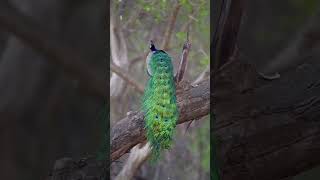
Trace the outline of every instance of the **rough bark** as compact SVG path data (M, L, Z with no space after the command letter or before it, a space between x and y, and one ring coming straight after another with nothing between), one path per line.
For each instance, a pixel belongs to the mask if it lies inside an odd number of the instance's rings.
M290 71L278 80L265 82L259 78L252 66L238 62L233 64L216 79L213 98L214 106L213 110L216 116L216 122L214 132L219 140L219 144L217 148L223 179L280 179L286 177L291 176L320 164L320 159L318 155L320 151L320 135L319 106L320 84L318 78L320 74L320 67L319 63L305 64Z
M320 151L320 135L319 106L319 80L315 77L319 77L319 63L309 61L290 69L279 79L272 81L262 80L260 75L253 66L240 61L239 57L236 53L236 48L231 51L225 51L225 57L223 58L226 62L224 66L216 65L217 70L214 79L214 87L212 97L215 120L213 133L218 141L217 148L219 162L219 166L223 180L236 179L254 180L281 179L292 176L320 164L320 159L317 155ZM221 44L231 44L230 48L234 47L237 31L236 26L219 35L232 38L221 38ZM217 49L216 54L223 53L224 49ZM235 10L230 9L230 15ZM306 57L293 57L300 59ZM239 21L234 23L239 25ZM283 59L288 57L281 56ZM234 20L238 18L233 16Z

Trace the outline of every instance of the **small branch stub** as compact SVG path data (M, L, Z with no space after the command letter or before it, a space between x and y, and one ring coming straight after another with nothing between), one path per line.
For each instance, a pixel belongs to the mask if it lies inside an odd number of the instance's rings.
M189 39L187 36L187 40L183 47L180 63L179 68L175 77L176 82L179 83L183 78L185 70L186 72L187 61L188 55L191 48L191 44L188 39Z

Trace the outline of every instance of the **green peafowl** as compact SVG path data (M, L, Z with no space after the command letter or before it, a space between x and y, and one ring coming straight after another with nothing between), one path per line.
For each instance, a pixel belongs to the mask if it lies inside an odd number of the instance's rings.
M146 59L147 67L147 73L149 77L147 84L145 88L143 99L143 103L142 107L145 117L145 124L147 140L150 142L151 148L151 161L154 162L158 160L160 155L160 152L165 149L169 149L171 146L174 132L178 118L178 109L176 99L176 89L175 85L173 67L170 56L166 52L162 50L157 50L155 46L151 40L150 48L151 52L149 54Z

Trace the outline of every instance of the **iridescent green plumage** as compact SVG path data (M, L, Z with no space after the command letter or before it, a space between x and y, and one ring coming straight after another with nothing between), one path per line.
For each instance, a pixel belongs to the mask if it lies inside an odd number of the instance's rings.
M152 159L156 161L159 157L161 150L165 149L169 149L171 146L174 131L178 117L178 110L176 100L176 92L173 72L173 68L170 56L162 50L157 50L152 52L148 58L151 58L147 62L148 70L150 77L145 88L145 91L143 101L143 110L145 114L146 128L147 134L147 138L151 145L152 149Z

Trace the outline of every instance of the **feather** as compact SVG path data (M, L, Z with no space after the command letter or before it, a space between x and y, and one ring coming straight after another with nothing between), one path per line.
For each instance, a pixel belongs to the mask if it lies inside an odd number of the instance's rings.
M172 143L173 136L177 121L178 117L178 109L176 99L176 91L173 73L173 67L170 56L162 50L157 50L149 53L147 60L147 71L152 76L150 76L146 86L143 98L143 110L145 117L145 126L147 134L147 138L151 145L152 149L152 160L155 161L159 159L160 153L162 150L170 148Z

